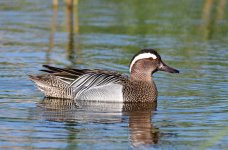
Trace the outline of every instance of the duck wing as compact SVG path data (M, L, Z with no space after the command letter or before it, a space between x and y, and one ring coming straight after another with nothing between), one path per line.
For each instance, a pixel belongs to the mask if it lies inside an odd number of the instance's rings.
M95 70L83 69L59 68L54 67L46 65L43 66L47 69L41 71L47 72L48 73L52 76L54 76L59 80L67 85L67 88L62 90L71 91L72 94L74 99L83 100L88 100L107 101L123 101L123 95L122 93L123 83L127 81L128 80L127 76L125 76L119 73L111 71L98 70L98 69Z

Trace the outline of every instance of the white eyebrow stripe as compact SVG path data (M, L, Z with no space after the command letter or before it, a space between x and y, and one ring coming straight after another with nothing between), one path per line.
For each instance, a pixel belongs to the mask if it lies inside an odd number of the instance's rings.
M130 65L130 73L132 68L132 67L136 61L141 60L139 59L151 58L156 59L157 57L157 56L151 53L143 53L141 54L140 54L134 58Z

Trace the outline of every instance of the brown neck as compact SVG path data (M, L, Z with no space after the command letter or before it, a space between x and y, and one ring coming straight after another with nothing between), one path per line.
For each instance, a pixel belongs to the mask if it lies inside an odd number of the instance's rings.
M140 71L136 69L135 69L131 71L130 76L130 80L138 81L142 81L151 82L152 78L151 76L151 72L149 72L145 70L140 70Z
M140 60L138 61L132 66L130 74L130 79L133 80L142 81L151 82L152 79L151 74L154 69L152 66L153 66L153 65L150 60Z

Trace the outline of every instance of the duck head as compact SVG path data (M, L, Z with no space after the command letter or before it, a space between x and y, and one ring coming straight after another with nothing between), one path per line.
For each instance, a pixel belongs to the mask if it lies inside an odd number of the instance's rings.
M143 80L141 79L146 78L151 78L151 75L156 72L159 71L163 71L171 73L179 73L179 71L167 65L162 61L161 57L155 50L151 49L144 49L140 51L132 58L130 65L130 70L131 78Z

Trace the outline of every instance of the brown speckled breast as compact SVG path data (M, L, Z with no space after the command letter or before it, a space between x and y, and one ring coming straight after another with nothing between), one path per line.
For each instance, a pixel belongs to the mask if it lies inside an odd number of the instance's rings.
M157 96L158 94L156 86L154 82L138 81L129 81L129 82L125 84L123 88L123 92L124 102L153 102L157 100Z

